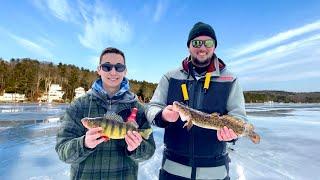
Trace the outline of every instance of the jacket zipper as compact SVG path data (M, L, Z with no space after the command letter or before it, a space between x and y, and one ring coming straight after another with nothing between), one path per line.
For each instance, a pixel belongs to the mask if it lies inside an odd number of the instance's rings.
M109 112L111 110L112 102L112 100L109 100Z
M197 109L200 108L200 104L202 89L201 82L200 78L199 80L195 79L195 84L193 86L192 90L193 90L192 107L193 108ZM192 128L191 131L192 131L191 140L191 163L193 167L195 162L194 159L195 147L194 143L195 141L194 132L194 128Z
M199 82L196 78L194 82L195 84L193 86L193 91L192 106L193 108L197 108L198 102L198 98L200 97L197 97L198 82ZM191 131L191 164L193 168L195 163L194 158L194 150L195 152L194 143L194 138L195 140L194 133L194 128L192 128Z

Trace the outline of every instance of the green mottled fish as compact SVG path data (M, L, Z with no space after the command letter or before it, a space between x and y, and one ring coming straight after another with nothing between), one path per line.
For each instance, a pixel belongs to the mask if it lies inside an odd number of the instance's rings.
M187 121L184 125L183 127L187 127L188 131L193 125L204 128L218 130L224 127L225 126L234 131L239 137L244 136L245 136L249 137L252 141L255 144L260 142L260 136L256 133L254 131L254 127L253 125L242 120L229 115L225 115L221 116L217 113L208 114L191 108L183 104L176 101L174 102L173 103L173 110L178 112L182 121Z
M106 136L111 139L124 139L126 134L127 134L127 131L136 131L145 139L149 139L150 134L152 133L152 129L151 128L145 129L138 129L138 125L135 121L131 121L125 122L123 121L122 117L114 113L110 113L108 114L107 114L103 117L88 118L88 117L82 119L81 121L84 127L88 129L99 127L102 127L103 131L103 135Z

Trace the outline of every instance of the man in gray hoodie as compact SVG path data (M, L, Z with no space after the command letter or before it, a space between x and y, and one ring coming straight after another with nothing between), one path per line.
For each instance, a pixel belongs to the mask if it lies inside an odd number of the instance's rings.
M172 105L173 101L178 101L183 102L193 108L208 113L212 113L216 112L222 115L228 114L244 120L246 120L245 106L243 92L236 77L231 72L227 70L225 63L215 55L214 51L217 46L217 39L214 30L210 25L201 22L197 22L191 29L187 41L187 46L191 55L182 61L182 66L165 74L161 79L150 102L146 112L148 120L161 128L165 128L164 139L165 149L164 147L162 166L160 170L159 179L173 180L186 179L229 179L229 164L230 160L226 150L226 142L231 142L236 140L237 136L232 129L225 127L217 131L193 126L189 131L183 127L184 124L179 117L179 114L173 110Z

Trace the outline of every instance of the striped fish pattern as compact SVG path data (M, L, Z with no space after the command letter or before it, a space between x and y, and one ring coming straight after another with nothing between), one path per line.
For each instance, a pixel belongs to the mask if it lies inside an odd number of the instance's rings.
M253 125L242 120L229 115L225 115L221 116L217 113L208 114L191 108L183 104L176 101L174 102L173 103L173 110L179 113L181 120L186 122L183 127L187 127L188 131L193 125L203 128L218 130L224 127L225 126L233 130L239 137L242 136L246 136L250 138L252 142L256 144L260 142L260 136L256 133L254 131L254 127Z
M111 139L124 139L126 134L127 134L127 131L137 131L143 138L147 140L152 132L152 128L144 129L137 129L139 128L138 124L134 121L130 121L126 122L123 121L122 117L114 113L109 113L102 117L89 118L87 117L82 119L81 121L84 127L88 129L99 127L102 127L103 131L103 136L105 136Z

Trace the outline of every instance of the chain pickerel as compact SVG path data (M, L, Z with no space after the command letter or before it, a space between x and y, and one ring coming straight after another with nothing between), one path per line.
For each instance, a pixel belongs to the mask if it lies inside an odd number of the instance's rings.
M203 128L218 130L224 127L225 126L234 131L238 136L238 137L245 136L249 137L254 144L255 142L255 144L260 142L260 136L256 133L254 131L254 126L251 124L235 117L228 115L219 116L219 114L218 113L214 113L210 114L202 112L198 110L193 109L183 104L176 101L174 102L173 103L173 110L178 112L182 121L186 121L186 122L183 127L187 127L188 131L193 125Z
M135 121L131 121L125 122L123 121L122 117L114 113L109 113L111 114L107 114L103 117L88 118L88 117L82 119L81 121L84 127L88 129L99 127L102 127L103 131L102 132L104 136L106 136L111 139L124 139L126 134L127 134L127 131L136 131L145 139L149 139L150 134L152 133L152 129L151 128L145 129L139 129L138 125Z

